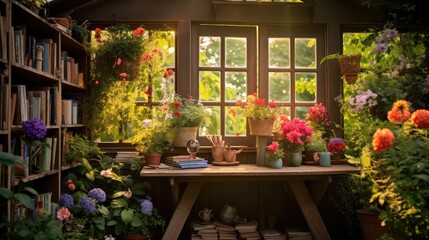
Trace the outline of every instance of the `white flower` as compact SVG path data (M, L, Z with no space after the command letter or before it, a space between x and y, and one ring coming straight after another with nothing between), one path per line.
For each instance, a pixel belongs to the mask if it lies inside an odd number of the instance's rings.
M150 119L145 119L144 121L143 119L142 126L142 127L146 129L152 124L152 120Z
M115 240L115 239L110 233L109 235L105 235L104 238L104 240Z

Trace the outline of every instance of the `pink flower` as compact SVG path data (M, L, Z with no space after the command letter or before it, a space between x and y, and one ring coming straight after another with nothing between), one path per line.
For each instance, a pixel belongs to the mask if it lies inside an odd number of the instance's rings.
M68 183L68 188L72 191L74 191L76 188L75 184L71 183L69 185Z
M276 153L278 151L279 147L279 143L275 141L273 141L270 145L266 147L268 151L269 150L272 151Z
M65 207L61 207L57 212L56 216L59 220L63 221L68 219L71 215L70 211L66 208Z
M312 138L313 131L312 127L307 125L306 121L295 117L292 121L286 118L281 122L279 133L279 139L283 139L282 143L284 143L289 150L296 151L301 151L303 146L304 146L305 142L311 141L311 136Z

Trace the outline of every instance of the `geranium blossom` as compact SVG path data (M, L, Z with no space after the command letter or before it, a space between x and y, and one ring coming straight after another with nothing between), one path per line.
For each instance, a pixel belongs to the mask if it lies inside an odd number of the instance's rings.
M279 158L283 158L284 156L284 152L281 146L278 141L273 141L270 145L266 147L267 151L268 151L267 153L273 156L278 159Z
M247 99L245 103L240 99L239 98L236 102L236 106L240 107L244 110L246 117L259 118L270 118L275 119L276 117L276 112L275 110L277 106L277 104L272 99L266 106L266 100L263 98L259 98L256 92L252 94L247 96Z
M382 128L384 129L377 129L373 136L372 144L373 146L374 151L379 153L385 150L390 148L393 144L393 142L395 138L393 133L390 129L386 128Z
M394 103L392 108L388 113L388 120L394 123L402 123L410 119L411 115L410 111L409 110L409 103L403 100L399 100Z

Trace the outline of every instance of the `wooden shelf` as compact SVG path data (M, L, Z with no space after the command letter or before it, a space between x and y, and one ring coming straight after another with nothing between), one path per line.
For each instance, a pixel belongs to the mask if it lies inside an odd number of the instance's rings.
M33 181L44 178L45 177L59 173L59 171L58 169L54 169L56 170L46 171L37 174L33 174L24 178L19 179L15 179L14 184L15 186L18 185L20 180L21 180L25 183Z

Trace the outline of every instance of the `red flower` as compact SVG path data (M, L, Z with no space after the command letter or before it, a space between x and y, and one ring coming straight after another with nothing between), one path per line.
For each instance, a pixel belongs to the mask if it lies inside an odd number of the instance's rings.
M344 150L346 145L345 144L344 139L340 138L331 138L329 142L327 148L328 151L333 154L339 152L343 151Z
M96 42L101 43L102 43L102 39L100 38L96 38Z
M167 69L169 70L165 70L164 74L164 78L166 78L173 75L173 73L174 73L172 69Z
M265 99L263 98L259 98L255 101L255 105L262 106L265 104Z
M228 111L228 113L235 117L236 115L236 110L234 108L230 108Z
M269 107L272 108L276 108L277 106L277 104L273 101L275 100L271 100L268 104Z
M127 76L128 76L127 73L123 72L124 73L120 73L119 76L122 77L122 80L125 81Z
M142 53L141 60L142 61L148 61L146 62L152 61L152 58L149 53L144 53L143 55Z
M328 126L330 125L329 118L327 110L322 104L323 103L318 103L320 104L315 104L313 107L309 108L307 113L306 120L311 121L317 124L319 124L320 123L325 125Z
M272 151L276 153L278 151L279 147L279 143L275 141L273 141L270 145L266 147L268 151L269 150Z
M69 184L68 183L68 188L72 191L73 191L77 188L76 187L73 183Z
M176 111L173 113L174 115L179 117L180 116L180 112L178 111Z
M169 109L170 108L166 105L163 105L162 108L164 111L168 111Z
M179 108L181 104L179 103L181 102L175 101L174 104L175 107L178 108Z
M95 28L95 34L100 35L101 33L101 29L99 28Z
M149 96L152 96L152 89L153 88L149 87L143 92Z
M145 29L141 27L139 27L133 31L133 36L138 37L136 36L144 35L145 31Z
M416 110L412 115L411 118L413 122L417 127L422 128L429 128L429 110L421 109L420 110Z
M379 153L385 150L390 148L393 144L393 142L395 138L392 131L391 130L387 128L382 128L384 129L377 129L373 136L373 140L372 143L374 151Z

